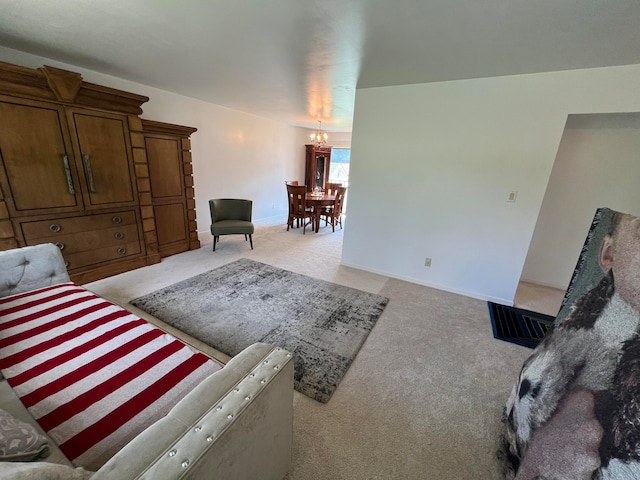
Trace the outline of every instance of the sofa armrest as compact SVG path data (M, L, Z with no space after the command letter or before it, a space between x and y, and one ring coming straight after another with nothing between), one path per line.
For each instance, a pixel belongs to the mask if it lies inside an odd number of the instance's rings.
M145 430L107 462L91 480L116 479L231 479L278 479L284 477L290 467L293 423L293 356L286 350L257 342L233 357L224 368L208 377L185 397L163 418Z
M59 248L49 243L9 250L0 252L0 297L4 297L70 281L66 268L64 260Z

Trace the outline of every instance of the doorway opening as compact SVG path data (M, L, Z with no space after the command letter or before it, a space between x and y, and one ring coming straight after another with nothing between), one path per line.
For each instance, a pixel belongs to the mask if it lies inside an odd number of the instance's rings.
M525 286L537 305L541 292L553 298L553 307L556 311L548 314L555 315L570 280L597 207L603 207L640 216L640 191L637 187L637 180L640 176L640 164L637 160L640 149L640 113L609 113L605 114L572 114L568 117L537 220L521 275L520 283L514 302L522 308L533 310L533 304L522 304L522 296Z

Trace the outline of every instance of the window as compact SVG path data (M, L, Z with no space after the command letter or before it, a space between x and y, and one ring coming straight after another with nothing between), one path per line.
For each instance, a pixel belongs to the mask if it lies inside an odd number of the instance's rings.
M341 183L346 186L348 186L350 159L350 149L346 148L332 148L331 153L331 157L329 177L329 182L336 183Z
M350 161L350 149L344 148L332 148L331 153L331 157L329 177L329 182L336 183L341 183L346 187L348 186ZM343 213L346 214L348 191L347 189L343 205Z

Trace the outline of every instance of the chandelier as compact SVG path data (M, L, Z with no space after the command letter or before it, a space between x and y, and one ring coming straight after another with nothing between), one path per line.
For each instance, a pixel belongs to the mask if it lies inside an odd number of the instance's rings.
M321 147L326 145L328 138L328 134L322 131L321 124L321 120L318 120L319 124L319 130L311 134L310 137L312 144L316 147Z

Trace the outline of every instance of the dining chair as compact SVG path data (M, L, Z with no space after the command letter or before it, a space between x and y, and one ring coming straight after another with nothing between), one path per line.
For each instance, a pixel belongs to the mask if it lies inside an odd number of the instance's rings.
M296 180L286 180L285 183L286 186L290 185L297 186L299 185L299 182ZM300 220L298 217L296 220L296 228L299 228L300 226ZM291 224L291 228L293 228L293 224Z
M338 188L343 186L343 183L327 182L325 184L325 190L327 194L335 195L337 191Z
M295 180L291 180L289 181L285 181L286 186L287 185L291 185L298 186L299 184L299 182ZM300 220L298 218L296 221L296 228L299 228L300 224ZM292 227L293 229L293 225L291 225Z
M331 182L325 182L325 190L326 194L331 195L336 195L338 188L343 186L343 183ZM332 210L333 206L322 206L320 216L325 218L325 225L329 225L328 224L327 214L328 216Z
M344 200L347 188L342 186L337 188L335 196L334 204L332 206L328 207L321 212L321 217L324 217L327 226L330 222L332 226L332 231L335 232L335 226L337 222L342 230L343 227L342 222L342 213L344 202Z
M253 251L252 236L254 232L254 226L252 222L252 201L243 199L211 199L209 202L211 217L211 232L213 236L213 251L215 251L220 235L244 234L245 241L249 240L251 248Z
M287 189L289 212L287 223L287 232L289 228L293 228L293 224L294 218L298 223L302 220L303 228L303 234L306 234L306 226L311 224L313 228L313 218L314 218L312 209L306 205L306 186L294 185L287 185ZM310 220L307 222L307 218Z

